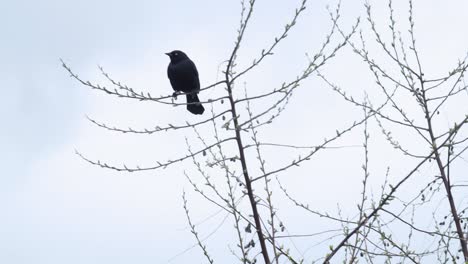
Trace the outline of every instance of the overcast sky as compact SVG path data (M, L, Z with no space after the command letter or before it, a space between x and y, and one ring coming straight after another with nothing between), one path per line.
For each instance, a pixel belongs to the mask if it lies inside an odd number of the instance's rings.
M197 223L210 216L208 222L199 226L204 237L217 229L217 233L206 240L218 264L232 261L226 241L232 241L232 222L224 221L224 214L192 192L183 172L195 172L190 162L165 170L128 174L101 169L87 164L74 154L75 148L94 158L117 164L148 165L179 156L186 152L185 137L195 141L192 131L155 134L149 136L113 133L98 128L85 119L86 115L116 126L142 128L204 119L190 114L183 108L115 98L79 85L61 66L61 57L84 79L110 86L101 75L97 66L101 65L117 79L137 89L157 95L172 93L166 74L168 59L163 53L176 49L184 50L197 64L203 87L221 78L217 67L227 59L233 46L239 21L240 1L203 0L199 1L60 1L56 0L36 1L17 0L0 3L0 75L1 85L0 112L2 119L0 134L0 263L42 263L201 263L202 255L198 248L190 249L195 241L190 233L182 206L182 191L187 190L191 211ZM352 147L363 143L361 128L338 144L349 148L325 152L307 165L281 176L297 196L320 209L336 212L337 202L350 209L351 216L360 193L362 148ZM362 116L362 111L344 102L314 75L296 92L283 116L261 133L267 141L307 145L317 144ZM467 0L431 1L415 2L416 34L427 72L439 76L447 73L468 50L468 35L466 31ZM311 1L296 27L270 58L238 84L240 96L243 80L251 95L269 90L298 75L307 63L306 53L315 54L330 28L326 5L334 6L336 1ZM299 1L258 1L239 56L239 68L247 65L277 36L294 13ZM329 78L360 99L366 91L372 96L376 89L364 64L346 47L324 70ZM409 167L388 146L384 148L376 143L371 149L376 189L382 181L384 169L391 165L397 180ZM288 211L291 205L278 193L278 206L283 206L292 232L312 232L321 230L323 223L300 217L301 211ZM360 1L343 1L342 26L346 30L365 9ZM468 113L466 95L444 113L442 124L451 126L458 116L452 112ZM271 149L267 163L273 169L299 154ZM406 34L407 0L395 2L400 30ZM387 29L385 3L375 5L376 18L382 29ZM307 256L311 243L299 239L295 253ZM203 99L216 97L217 92L210 91L200 94ZM462 163L455 169L466 172L467 163ZM268 106L259 101L255 106L260 110ZM419 143L403 137L411 147ZM380 134L374 124L372 133ZM235 248L234 239L229 247Z

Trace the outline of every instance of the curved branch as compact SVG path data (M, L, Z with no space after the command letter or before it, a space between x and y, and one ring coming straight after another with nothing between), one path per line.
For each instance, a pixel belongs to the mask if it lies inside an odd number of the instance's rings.
M98 90L106 93L112 95L122 98L136 99L140 101L150 101L177 106L178 105L198 104L198 102L194 103L177 103L162 101L165 99L171 99L174 97L173 94L164 96L154 97L149 93L137 92L132 88L120 84L120 82L110 81L120 89L110 89L105 87L98 84L94 84L89 81L82 80L76 73L74 73L71 69L61 58L62 66L69 72L70 76L79 82L83 85L95 90ZM186 93L177 93L177 95L186 95L196 93L215 87L226 82L223 80L210 85L197 91ZM211 102L227 99L227 97L219 97L221 98L210 99L199 103L213 103ZM123 90L124 92L119 91Z
M138 166L134 168L129 168L124 163L123 167L119 167L105 163L104 163L99 160L95 161L88 158L76 150L75 149L75 153L87 162L93 165L100 166L98 167L119 171L133 172L144 171L155 170L161 168L165 168L171 165L185 160L192 157L207 152L205 151L227 141L236 139L235 137L231 137L220 141L213 144L192 154L181 157L174 160L169 160L163 163L157 162L158 165L149 167L142 167L144 168Z
M253 182L258 180L269 176L285 170L294 166L298 166L303 162L307 160L310 160L311 157L328 144L334 141L340 137L344 134L350 131L356 127L364 123L366 120L375 115L375 113L371 113L371 114L358 122L354 122L352 125L345 129L341 131L336 131L336 136L335 136L330 139L325 139L323 143L319 145L313 150L305 156L303 157L299 156L297 160L293 160L290 164L285 166L256 177L252 179L252 183Z
M167 126L163 127L155 126L155 128L154 129L150 129L136 130L129 127L128 129L124 129L110 126L105 124L106 123L101 123L93 119L88 116L86 116L87 119L94 124L100 127L108 130L113 131L124 133L146 134L150 134L162 131L175 130L193 127L196 126L209 122L231 111L227 110L215 116L199 122L195 123L190 123L186 122L186 125L176 125L168 124Z
M253 63L245 69L236 75L232 77L231 82L234 82L235 80L249 71L253 68L257 66L266 57L270 55L273 55L272 51L277 45L280 42L287 37L287 34L290 30L296 23L297 20L300 15L306 8L306 4L307 0L303 0L299 8L295 10L295 14L293 18L290 23L286 24L283 33L279 36L281 37L275 37L274 43L265 51L265 49L263 49L259 58L260 59L254 59Z
M297 88L303 80L307 79L310 75L316 71L321 67L329 60L334 57L339 50L347 44L349 39L355 33L358 26L360 22L359 18L352 28L351 32L347 35L345 35L345 40L336 46L328 55L324 55L323 52L330 42L332 36L334 32L336 26L337 20L335 21L330 33L327 36L319 52L311 58L309 58L309 62L307 66L303 71L302 74L292 81L288 83L283 83L280 88L277 88L270 92L245 98L239 99L235 101L236 104L245 101L250 101L262 98L267 97L273 94L286 92L289 90L293 90ZM321 61L318 60L321 59Z

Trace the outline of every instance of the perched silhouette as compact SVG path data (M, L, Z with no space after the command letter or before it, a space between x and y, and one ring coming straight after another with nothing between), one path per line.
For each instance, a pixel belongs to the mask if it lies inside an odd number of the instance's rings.
M175 91L173 95L175 98L178 92L182 92L186 93L187 103L187 110L194 114L199 115L203 114L204 110L205 110L200 101L197 95L200 88L200 84L197 70L195 65L183 51L175 50L169 53L165 53L170 57L171 62L169 64L167 71L168 77L170 81L172 87Z

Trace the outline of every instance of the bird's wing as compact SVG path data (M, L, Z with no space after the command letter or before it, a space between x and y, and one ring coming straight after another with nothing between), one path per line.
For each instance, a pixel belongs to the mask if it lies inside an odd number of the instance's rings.
M189 62L191 66L191 68L193 68L195 74L193 82L194 82L195 90L200 90L200 86L199 75L196 67L194 63L192 62L194 61L189 60Z
M167 74L171 84L172 88L176 91L177 91L176 86L177 88L177 84L175 83L176 78L174 70L174 67L170 66L172 65L169 65L167 70Z
M189 59L188 62L189 63L191 68L192 68L198 78L198 72L196 66L193 62L193 61Z

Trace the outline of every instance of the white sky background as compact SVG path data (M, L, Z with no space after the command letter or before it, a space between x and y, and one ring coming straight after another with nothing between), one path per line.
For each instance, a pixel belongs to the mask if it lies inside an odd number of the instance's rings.
M160 95L172 93L166 74L168 59L164 52L176 49L185 50L197 65L203 87L216 81L218 65L229 57L238 28L240 4L236 1L101 1L61 1L12 1L0 4L0 64L1 96L0 111L3 123L0 133L0 165L0 263L165 263L179 253L192 246L195 241L190 233L182 207L181 192L186 189L193 218L197 222L219 211L191 191L182 171L196 174L190 161L167 170L129 174L100 169L83 162L74 153L75 148L90 156L116 164L149 165L185 154L184 136L194 139L191 131L155 134L148 136L113 133L96 127L85 119L85 114L111 125L139 128L204 119L188 113L184 107L175 107L115 98L87 89L70 78L60 64L59 58L63 58L81 78L105 84L97 65L103 66L111 75L132 87ZM314 76L297 90L284 114L272 125L261 131L260 136L268 142L315 145L361 117L362 111L343 101ZM336 212L336 204L340 203L346 213L353 217L360 192L361 182L362 147L326 151L316 156L310 163L281 176L288 188L297 197L321 210ZM465 18L468 2L463 0L441 1L415 1L415 12L417 43L428 73L439 76L447 73L468 50ZM305 53L315 54L330 27L325 5L335 6L335 1L312 1L297 26L271 57L244 79L251 96L276 87L298 75L307 62ZM298 1L258 1L252 22L239 55L239 69L246 66L280 33L298 5ZM362 98L365 89L371 96L377 94L369 73L358 58L346 47L324 70L329 78L357 98ZM403 159L382 141L376 124L371 126L371 138L380 138L370 147L372 182L377 193L387 165L391 167L395 181L415 163L409 159ZM312 233L327 228L322 221L305 217L302 211L289 208L291 204L276 190L280 213L291 233ZM227 221L220 230L206 241L217 263L231 262L226 243L232 236L232 222ZM343 1L342 24L347 30L357 16L362 15L364 8L359 1ZM455 112L468 113L467 96L453 102L453 108L443 112L442 124L452 125L460 117ZM267 168L273 169L297 157L297 153L272 149L267 155ZM201 250L194 248L174 259L174 263L197 263L202 257ZM220 213L200 226L203 237L223 221L224 214ZM362 129L359 128L336 145L362 145ZM385 4L381 3L374 8L381 29L387 29ZM406 1L395 1L399 23L406 25ZM298 239L297 247L303 254L313 243ZM467 163L459 162L453 172L466 172ZM216 97L216 90L199 95L204 99ZM410 137L402 137L402 143L417 145ZM257 101L256 109L265 109L267 101ZM309 256L323 252L325 244ZM253 154L249 163L254 168Z

